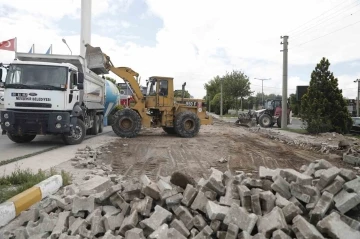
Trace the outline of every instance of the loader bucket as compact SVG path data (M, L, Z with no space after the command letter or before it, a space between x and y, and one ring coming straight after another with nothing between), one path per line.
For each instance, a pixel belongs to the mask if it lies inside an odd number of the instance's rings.
M106 67L107 63L108 64L107 60L100 47L93 47L88 44L86 46L85 58L88 70L89 69L98 75L103 74L108 74L109 72Z

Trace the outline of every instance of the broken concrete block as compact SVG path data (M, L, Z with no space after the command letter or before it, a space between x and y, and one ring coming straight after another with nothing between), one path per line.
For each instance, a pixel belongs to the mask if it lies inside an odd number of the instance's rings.
M140 226L143 228L147 229L151 232L155 231L159 226L171 219L172 213L167 210L157 205L156 207L155 205L155 210L151 217L140 221Z
M148 176L144 174L143 173L140 177L140 182L142 183L143 187L145 187L149 185L149 184L153 182L148 178Z
M315 170L326 169L333 167L333 165L329 162L326 160L322 159L318 161L315 165Z
M219 230L221 223L221 221L217 220L213 220L212 222L211 220L210 227L214 232L217 232Z
M80 218L77 218L70 226L68 231L70 236L76 235L77 234L80 227L85 223L86 223L84 219Z
M169 208L176 205L179 205L182 199L183 199L183 195L181 193L177 193L179 194L176 194L167 198L166 197L165 203L166 201L166 204Z
M351 170L342 168L341 170L340 168L340 172L339 175L344 179L347 181L350 181L356 178L356 176L355 172L354 172Z
M345 183L343 187L346 191L350 192L354 192L358 194L360 194L360 177L359 177L355 179Z
M241 206L244 207L249 213L251 210L251 191L244 185L238 185L237 187L239 195L241 202Z
M263 182L262 180L258 180L253 178L245 178L241 183L241 185L244 185L250 189L255 188L262 188L263 186Z
M286 205L286 206L282 208L282 211L286 221L288 223L292 222L293 218L298 215L301 214L302 214L302 210L293 203L292 202L288 202L290 203Z
M252 213L250 215L243 207L242 209L239 205L233 204L232 204L227 214L224 219L223 223L227 225L231 223L235 224L237 226L242 230L251 233L258 219L258 216Z
M161 193L162 192L169 190L172 190L172 186L168 183L165 181L161 179L160 178L157 182L157 185Z
M281 169L280 172L280 176L287 180L289 183L294 182L301 183L299 184L306 185L311 185L313 177L300 173L293 169Z
M269 213L275 206L275 202L276 198L274 194L270 191L263 191L265 192L260 192L259 196L260 198L260 202L263 215Z
M355 230L360 231L360 222L351 218L345 215L341 214L340 215L340 219L348 225ZM332 210L330 214L334 212L339 213L335 210Z
M194 217L192 222L194 227L198 229L200 232L203 228L204 229L205 226L207 226L207 224L205 220L202 216L202 215L199 214Z
M272 235L272 238L275 239L292 239L291 237L281 230L279 229L277 230L275 230Z
M157 185L157 184L152 182L146 186L142 189L142 192L146 195L154 199L155 200L159 200L160 198L160 190Z
M166 238L167 236L168 229L169 229L167 224L163 224L159 227L147 237L150 239L159 239Z
M194 178L187 174L183 172L177 171L171 175L170 181L171 183L180 187L184 189L189 185L195 186L196 184Z
M345 181L342 177L338 176L337 176L331 184L322 190L322 192L326 191L334 195L335 195L339 192L340 192L345 182Z
M262 215L260 200L259 194L254 194L256 195L251 195L251 208L253 213L260 216Z
M262 179L268 179L272 180L274 176L276 176L280 174L280 169L272 169L266 168L262 166L260 166L259 169L259 178Z
M225 206L221 206L211 201L208 201L206 207L206 213L209 219L212 220L224 220L225 217L228 212L229 208L230 207Z
M93 196L87 197L79 197L75 196L73 201L72 208L72 213L75 214L81 211L86 211L90 213L94 210L95 206L95 199Z
M291 193L293 196L302 201L306 203L316 202L320 196L320 191L315 187L307 185L303 185L296 183L291 183L290 187Z
M110 187L105 190L94 195L95 198L95 202L99 204L103 203L103 202L116 192L121 191L122 187L122 185L121 184L117 184Z
M121 212L122 211L114 206L110 206L106 205L102 207L102 211L106 214L115 215Z
M321 239L325 239L322 235L316 228L316 227L311 224L304 219L300 214L293 219L293 223L292 230L295 234L297 238L302 238Z
M232 223L231 222L228 226L228 228L225 239L236 239L239 231L239 227L236 225Z
M303 172L304 175L310 176L314 175L315 171L315 163L310 163L309 166L307 166Z
M340 215L337 213L335 211L317 223L317 227L321 233L329 235L332 238L343 238L347 239L354 238L360 238L360 232L355 230L348 225L340 219Z
M315 224L324 217L325 214L329 209L333 202L333 194L327 193L329 192L324 192L317 203L316 204L315 208L310 212L310 219L311 223Z
M256 233L258 234L254 235L252 239L267 239L263 233Z
M208 180L206 180L206 184L204 186L216 192L218 195L223 196L225 193L225 187L223 183L223 173L217 169L211 168L211 174Z
M336 167L331 167L322 173L318 182L316 185L317 189L321 190L320 191L332 183L333 181L340 172L340 169Z
M104 224L102 215L100 210L96 210L95 209L94 214L91 219L91 231L92 235L98 235L100 233L104 233L106 232ZM107 215L111 215L113 214L109 214Z
M81 189L81 195L86 196L90 196L94 191L97 193L104 191L108 188L111 187L111 181L109 178L96 175L90 179L84 182L77 187Z
M152 208L153 200L151 197L147 196L143 199L136 199L131 202L131 213L135 210L140 214L143 216L149 217Z
M39 216L39 209L37 208L30 208L29 210L21 212L22 213L18 216L19 224L20 226L24 225L26 222L30 221L34 221L34 222L38 220Z
M117 192L109 198L110 201L112 205L119 207L122 211L125 216L130 209L130 203L129 205L121 195L121 193Z
M290 192L290 184L284 179L279 175L278 175L274 177L274 182L275 183L271 184L271 189L278 193L285 198L288 199L292 196Z
M170 227L175 229L183 235L183 236L188 237L190 235L190 231L188 230L183 222L177 219L175 219L170 223Z
M203 211L201 212L206 213L206 205L208 201L208 200L204 193L200 191L199 191L192 204L191 205L191 209L196 210Z
M139 228L133 228L131 229L127 231L126 231L125 235L125 239L145 239L145 237L143 233L143 230Z
M238 234L238 239L252 239L252 236L250 235L251 234L245 231L242 231L242 232Z
M186 207L180 206L174 211L174 212L177 217L182 221L189 230L193 227L193 217L192 215Z
M141 191L142 187L140 183L128 183L130 184L126 184L123 191L121 192L121 196L123 197L126 202L130 202L132 200L136 198L141 198Z
M265 236L269 238L275 230L279 229L284 230L288 230L288 227L284 216L282 210L278 207L274 207L272 211L269 213L260 218L259 219L258 224L257 224L259 232L264 234Z
M302 203L300 203L294 196L290 198L289 201L290 202L294 203L295 205L301 209L303 213L306 213L307 211L305 207L304 207Z
M186 237L184 236L178 231L174 228L169 228L167 231L166 239L167 238L171 238L182 239L186 239Z
M198 239L209 238L212 233L213 233L212 229L208 226L205 226L207 227L203 227L205 228L199 232L194 238L194 239Z
M192 204L196 196L198 191L190 184L187 184L187 185L183 194L183 200L182 198L181 203L188 207Z
M113 231L121 227L124 220L124 215L121 213L120 213L116 215L111 215L109 214L104 216L103 219L103 223L106 231L111 230Z
M124 236L126 232L127 231L132 229L135 228L138 222L138 214L136 210L129 215L130 216L125 217L121 225L119 232L120 235Z
M360 203L360 195L355 193L350 193L344 190L341 190L334 198L334 200L336 208L343 214L347 212L356 206Z
M275 205L277 206L281 208L282 208L289 204L290 202L290 201L281 196L279 193L276 193L275 198L276 196Z
M60 213L59 212L59 216L55 226L50 236L52 238L50 239L58 238L62 233L66 231L67 227L67 222L68 218L70 215L70 211L65 211Z

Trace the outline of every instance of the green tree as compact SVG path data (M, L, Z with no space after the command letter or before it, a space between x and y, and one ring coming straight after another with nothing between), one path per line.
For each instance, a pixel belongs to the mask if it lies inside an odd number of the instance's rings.
M290 107L293 113L293 115L297 116L299 114L300 108L300 102L297 101L296 96L295 94L290 94L289 100L290 102Z
M174 97L182 97L182 90L175 90L174 93ZM186 89L184 93L184 98L191 98L191 95L190 94Z
M307 131L311 133L332 132L344 133L348 132L351 126L352 120L347 108L346 103L342 95L342 91L338 87L338 81L329 69L330 63L328 59L322 58L315 68L311 75L310 85L306 94L301 98L301 117L303 121L306 121L307 125Z
M110 81L116 85L120 93L121 87L117 85L116 80L110 77L106 76L105 79Z

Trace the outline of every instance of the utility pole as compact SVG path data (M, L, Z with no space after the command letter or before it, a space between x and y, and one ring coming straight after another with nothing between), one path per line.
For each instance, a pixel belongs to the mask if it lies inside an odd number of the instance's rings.
M360 85L360 79L357 79L353 82L356 83L357 81L358 85L357 93L356 104L356 113L358 118L359 116L359 101Z
M283 50L281 50L283 53L283 78L282 97L282 105L281 124L281 128L286 130L287 126L287 93L288 73L288 36L281 36L281 39L283 39L283 42L280 43L283 44Z
M262 82L262 106L264 106L264 99L263 86L263 81L265 80L271 80L271 78L267 79L260 79L256 78L254 79L261 80Z
M220 115L222 118L223 112L223 79L221 79L221 92L220 107Z

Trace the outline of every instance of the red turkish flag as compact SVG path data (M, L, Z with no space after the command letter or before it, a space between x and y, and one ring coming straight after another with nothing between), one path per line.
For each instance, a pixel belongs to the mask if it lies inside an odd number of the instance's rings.
M0 49L5 50L11 51L15 51L15 38L5 41L1 42L0 45Z

